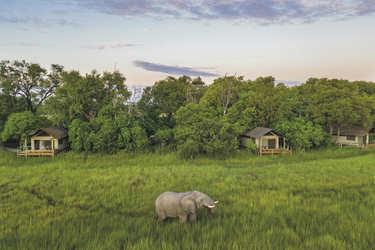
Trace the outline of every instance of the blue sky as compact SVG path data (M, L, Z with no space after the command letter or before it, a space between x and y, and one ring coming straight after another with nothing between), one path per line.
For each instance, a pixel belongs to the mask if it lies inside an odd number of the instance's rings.
M193 77L200 76L208 84L212 83L213 79L236 73L246 79L254 79L260 76L272 76L287 83L301 83L312 77L341 78L351 80L375 81L375 0L334 0L330 1L306 0L221 0L217 1L201 0L7 0L1 0L0 9L0 60L22 60L38 63L49 70L50 64L61 64L68 70L76 69L83 73L87 73L96 68L100 72L117 69L125 75L127 86L150 85L169 76L189 75Z

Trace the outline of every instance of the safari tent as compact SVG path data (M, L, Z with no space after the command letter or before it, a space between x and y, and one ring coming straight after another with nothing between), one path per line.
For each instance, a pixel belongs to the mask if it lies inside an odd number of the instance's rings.
M68 139L68 131L64 128L60 126L54 126L56 127L41 128L29 135L25 139L25 145L27 145L27 140L30 139L31 143L29 147L23 149L18 152L18 155L22 155L53 156L63 150L69 149L70 145Z
M261 127L257 127L252 130L250 130L242 134L241 135L241 146L246 146L251 139L257 147L257 153L262 155L263 154L272 154L287 153L291 153L291 150L285 148L285 137L279 133L270 128Z
M332 140L332 142L336 143L336 142L342 146L350 146L365 147L370 145L369 136L370 133L375 133L375 127L373 126L367 128L360 126L342 126L338 132L339 125L335 125L333 128L331 140ZM327 132L330 132L330 129L327 125Z

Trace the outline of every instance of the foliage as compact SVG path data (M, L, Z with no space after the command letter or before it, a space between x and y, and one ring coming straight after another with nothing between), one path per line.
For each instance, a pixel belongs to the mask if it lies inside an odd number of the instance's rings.
M304 154L259 156L238 153L236 157L229 157L223 161L202 156L197 159L187 161L178 158L176 154L159 155L153 154L144 154L127 157L120 155L105 156L69 153L59 155L54 158L17 158L13 153L0 150L0 222L0 249L7 249L294 249L371 249L375 244L374 230L375 222L374 208L375 204L374 170L373 163L375 159L374 150L346 149L337 148L317 151L313 150ZM181 192L192 190L202 191L215 200L219 200L217 213L209 214L203 210L199 210L195 225L179 223L178 218L171 218L164 222L158 222L155 210L155 198L166 190Z
M330 133L332 134L334 125L338 125L338 136L340 132L340 128L344 126L362 124L360 125L367 126L371 125L375 120L373 113L375 106L375 100L372 96L363 95L361 96L358 90L358 86L353 84L346 80L332 79L323 78L319 79L314 78L310 78L307 83L310 90L310 96L309 105L307 111L314 121L321 124L327 124L330 128Z
M164 130L159 130L155 133L154 137L154 141L158 144L164 145L168 144L172 142L174 137L173 130L171 129L162 129Z
M5 124L9 116L14 113L19 113L24 111L27 110L27 104L25 99L16 97L15 98L9 95L6 95L0 92L0 133L4 130ZM0 137L0 142L1 140L1 135Z
M152 88L151 94L154 107L158 109L161 114L166 114L169 120L170 120L172 116L180 107L184 106L188 103L197 103L201 97L204 84L200 78L192 79L188 76L183 75L177 79L170 76L163 80L156 82Z
M33 63L28 63L24 61L15 61L11 62L6 60L0 61L0 76L1 90L5 95L13 97L14 101L18 97L26 98L27 106L27 110L34 113L43 103L47 99L54 94L56 88L62 84L60 80L60 74L63 69L61 65L52 64L51 67L52 73L48 74L46 69L42 68L39 64Z
M72 150L77 151L75 152L87 151L91 151L93 142L94 140L95 133L91 127L89 122L83 121L80 119L74 119L69 127L69 142L70 140Z
M234 124L240 128L242 132L244 132L248 130L250 130L256 127L258 123L256 119L257 113L256 109L253 107L249 106L249 102L250 98L255 94L251 91L248 92L243 94L239 97L239 101L233 106L228 110L227 119L230 122Z
M149 139L148 139L146 131L138 124L135 124L130 130L132 138L133 146L134 151L139 152L144 152L150 143Z
M90 74L86 74L85 76L81 76L79 72L74 70L69 72L62 72L62 80L64 84L56 90L56 95L46 102L47 110L56 117L64 117L56 119L56 122L60 121L67 122L77 118L83 119L89 121L95 118L102 107L109 104L113 104L115 106L118 102L120 104L129 98L130 94L126 87L125 82L126 78L122 74L117 71L113 72L114 73L105 72L101 76L97 71L93 70Z
M289 103L287 102L289 90L284 84L280 83L275 86L275 78L270 76L268 77L260 77L256 79L253 83L252 92L250 92L246 106L253 108L256 112L255 119L257 126L264 127L272 127L280 121L285 119L285 118L289 117L291 110Z
M214 80L212 84L209 85L202 98L201 101L203 103L207 106L215 108L220 110L222 114L226 114L226 109L232 106L238 101L241 94L248 91L251 84L251 80L245 81L242 76L237 77L235 76L229 76L227 77L219 78Z
M37 115L29 111L25 111L21 113L14 113L10 115L5 125L5 127L2 133L2 140L5 141L11 139L19 141L23 143L22 139L26 138L26 136L30 134L36 130L40 128L50 127L51 123L46 117Z
M19 125L6 127L7 120L13 114L29 110L37 115L44 114L53 124L71 128L71 139L74 151L103 152L109 154L139 152L150 149L155 152L172 152L177 148L180 155L184 158L206 155L224 158L238 146L238 135L242 132L258 127L277 128L286 134L288 142L296 148L304 149L326 145L327 136L320 128L328 126L332 135L333 127L338 128L338 134L343 126L372 126L375 119L375 83L362 81L349 82L343 79L311 78L299 86L287 87L283 83L276 84L273 76L260 77L255 80L244 80L244 76L227 76L215 79L208 87L200 77L194 78L185 75L180 77L169 77L143 89L134 87L132 94L125 85L126 77L118 71L99 73L95 70L82 76L78 70L64 71L61 65L52 65L50 74L38 64L21 61L2 61L0 63L0 132L2 136L1 142L6 138L19 140L25 132L41 125L30 119L25 120L31 124L26 126L21 120Z
M319 124L315 124L311 121L307 121L303 118L295 118L291 120L286 120L280 123L275 126L275 130L279 132L285 136L287 142L296 150L309 149L313 147L316 147L329 144L329 139L330 137Z
M71 124L69 130L69 139L71 142L72 149L77 152L85 151L92 152L101 152L111 154L124 150L127 152L135 151L136 152L141 152L145 151L150 143L150 141L147 136L145 129L140 126L138 122L129 123L129 121L123 116L118 117L116 121L106 118L104 113L100 115L90 122L83 121L79 119L75 119Z
M229 122L223 117L217 116L213 107L208 107L203 104L189 104L185 107L180 108L177 112L176 121L177 119L177 125L174 132L178 150L180 155L184 158L193 158L200 154L208 154L209 156L213 156L221 158L225 158L231 150L232 151L238 147L238 137L239 131L237 127Z
M245 147L250 150L253 151L255 151L257 149L257 145L255 144L253 140L249 140L248 139L247 144Z

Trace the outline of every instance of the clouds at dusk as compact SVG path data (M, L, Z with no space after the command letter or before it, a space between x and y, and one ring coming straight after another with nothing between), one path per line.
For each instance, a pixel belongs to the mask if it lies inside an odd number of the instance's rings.
M169 0L160 1L152 0L132 0L128 1L108 0L96 0L94 1L83 1L86 7L108 14L130 16L139 16L144 15L155 18L170 18L185 19L199 21L205 21L224 20L238 22L254 22L263 25L276 24L294 22L300 23L317 21L323 18L340 19L352 18L356 16L367 15L372 15L375 11L373 0L355 0L333 1L281 0L226 0L220 1L198 0L179 1Z
M224 0L220 1L202 0L188 0L184 1L168 0L68 0L63 2L47 0L33 1L42 7L46 4L56 8L50 12L56 16L56 19L45 19L41 16L24 15L22 11L15 13L11 13L5 8L0 10L0 22L8 22L17 23L30 22L37 26L48 26L54 24L64 26L73 26L77 24L66 18L70 13L76 12L95 11L102 14L130 17L144 17L160 19L183 19L185 20L210 22L219 20L232 22L237 24L246 23L254 23L260 25L266 25L290 23L308 23L315 22L322 19L339 20L344 20L366 15L373 15L375 12L375 0L339 0L335 1L303 0Z
M217 77L220 75L207 72L194 68L175 66L173 66L158 64L142 61L136 60L134 61L133 62L134 66L141 68L148 71L160 72L169 74L174 75L185 75L194 76L213 77Z
M100 50L109 49L107 48L114 49L118 48L129 47L142 46L144 44L140 43L128 43L120 42L116 42L111 44L105 43L96 44L90 45L81 45L78 47L85 49L89 49Z
M375 0L179 0L5 0L1 0L0 11L0 60L23 60L39 63L47 68L52 64L61 64L67 69L75 69L81 72L91 72L94 68L100 72L113 70L113 65L126 75L128 84L150 85L170 75L177 76L182 75L199 76L210 85L215 78L236 72L245 79L255 79L260 76L273 76L276 80L293 84L300 83L311 77L342 78L352 80L375 81L375 33L371 31L375 25Z

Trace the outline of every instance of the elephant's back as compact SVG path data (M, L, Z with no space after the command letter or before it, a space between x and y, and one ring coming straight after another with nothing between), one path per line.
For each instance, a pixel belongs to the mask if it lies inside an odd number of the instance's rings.
M168 191L166 191L158 196L156 200L155 204L157 208L160 207L178 206L180 203L182 199L187 193L179 193Z

